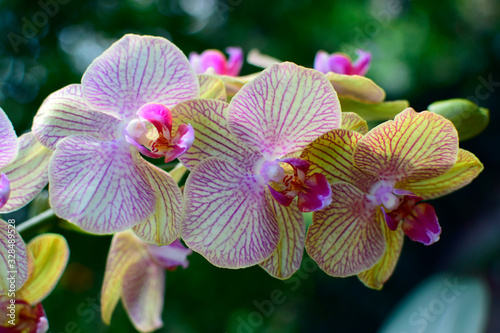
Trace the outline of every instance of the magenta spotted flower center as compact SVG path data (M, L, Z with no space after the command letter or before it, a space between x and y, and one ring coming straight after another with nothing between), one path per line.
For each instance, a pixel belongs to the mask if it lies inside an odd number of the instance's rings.
M176 133L172 136L172 116L170 110L164 105L157 103L148 103L141 107L137 113L138 118L135 118L128 123L125 136L128 142L137 147L142 154L154 158L165 157L165 162L168 163L184 153L190 148L194 140L194 131L191 125L187 124L181 124L178 128Z
M370 202L376 206L380 206L389 229L393 231L397 229L400 222L402 222L402 227L405 234L415 241L419 241L427 245L433 244L439 240L441 231L434 209L431 205L424 203L419 203L424 199L409 191L396 188L394 182L384 181L380 181L375 184L367 197Z
M299 158L286 158L273 161L265 161L262 165L259 172L267 184L271 194L276 201L284 206L289 206L295 197L298 196L298 207L303 212L310 212L322 209L329 205L332 199L332 195L331 188L325 176L321 174L317 173L307 176L310 165L307 161Z

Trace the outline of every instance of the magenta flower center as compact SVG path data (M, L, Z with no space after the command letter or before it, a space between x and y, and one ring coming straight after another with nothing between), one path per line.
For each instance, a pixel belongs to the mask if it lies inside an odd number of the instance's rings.
M170 110L165 105L154 103L150 103L141 107L137 113L138 118L133 119L127 124L125 138L132 144L144 155L155 158L165 157L165 163L173 160L188 150L191 146L194 140L194 131L190 124L183 124L179 126L175 135L172 135L172 118Z
M405 234L413 240L429 245L439 240L439 236L441 231L435 212L431 205L420 202L424 199L416 195L409 191L395 188L393 183L385 181L379 181L373 188L368 198L372 203L381 208L388 226L390 230L396 230L400 222L402 222L402 227Z
M260 172L268 186L271 194L276 201L282 205L289 206L293 199L298 195L298 205L300 210L304 212L309 212L322 209L331 203L331 188L327 181L325 176L317 173L307 176L307 172L310 166L308 162L299 158L286 158L280 160L264 162Z

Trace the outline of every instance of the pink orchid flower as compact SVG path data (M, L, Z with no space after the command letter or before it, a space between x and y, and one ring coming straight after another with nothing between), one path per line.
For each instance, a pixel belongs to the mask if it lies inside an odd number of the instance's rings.
M181 162L192 171L185 184L185 218L182 229L182 236L187 245L207 258L210 262L219 267L238 268L259 264L273 275L282 278L290 276L300 266L304 245L305 226L301 212L320 210L331 202L330 187L324 177L318 174L308 175L309 163L297 157L306 145L324 133L340 126L341 116L338 98L332 86L322 73L290 63L272 65L243 87L233 98L230 103L212 100L193 100L178 104L172 111L177 122L190 122L198 134L190 150L180 158ZM292 202L297 197L297 203Z
M392 273L399 257L405 234L414 241L429 245L439 240L441 229L434 208L429 204L420 201L445 195L466 185L481 172L483 166L474 155L458 147L458 134L453 124L442 116L426 111L418 113L409 107L391 120L374 128L365 135L345 130L334 130L318 138L305 149L301 157L311 163L311 171L325 174L332 186L333 202L325 209L313 214L313 223L308 230L305 245L309 254L327 274L341 277L356 275L369 287L380 289Z
M173 160L186 151L194 140L194 133L191 125L183 124L173 127L170 109L181 101L199 97L199 85L197 77L183 53L173 44L164 38L144 36L126 35L114 44L93 62L84 74L81 84L70 85L50 95L43 103L34 120L33 131L36 138L46 147L55 150L49 168L51 205L56 215L74 223L86 231L97 234L107 234L131 228L141 237L151 243L168 244L178 237L178 226L180 222L182 194L176 183L169 174L141 158L140 154L155 158L164 157L166 162Z
M361 76L365 75L369 68L371 59L371 53L361 50L357 50L358 58L353 63L349 56L343 53L337 53L329 54L324 51L318 51L315 58L314 65L315 69L323 73L333 72L338 74L349 75L357 75Z
M221 51L212 49L206 50L200 54L193 52L189 54L189 60L196 73L201 74L212 71L216 74L221 75L234 76L238 76L242 67L244 59L242 49L238 47L229 47L225 50L229 55L229 59L226 59L226 57Z
M165 291L165 270L175 270L179 265L186 269L189 264L187 257L192 251L184 247L180 241L176 240L170 245L160 246L148 244L140 239L132 232L128 230L114 235L108 256L104 280L102 288L101 299L102 318L106 324L110 324L112 314L119 300L121 299L129 317L137 330L141 332L151 332L163 326L161 318Z

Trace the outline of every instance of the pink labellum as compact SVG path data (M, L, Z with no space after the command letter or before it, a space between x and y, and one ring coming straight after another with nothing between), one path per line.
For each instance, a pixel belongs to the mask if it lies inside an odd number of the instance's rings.
M300 211L305 212L310 212L325 208L331 203L332 198L332 194L330 186L325 176L315 173L310 176L306 175L310 166L309 162L299 158L285 158L276 161L290 165L292 170L283 171L283 177L279 180L270 180L268 185L272 196L279 203L284 206L289 206L294 197L298 195L298 206ZM264 164L268 175L271 168L270 165Z
M300 211L305 212L311 212L323 209L327 207L332 201L332 194L331 187L326 177L323 174L315 173L306 179L305 184L305 191L298 193L298 206Z
M10 186L10 182L7 176L3 172L0 176L0 208L4 206L7 202L10 196L11 190Z
M226 50L229 55L229 59L226 59L226 56L218 50L207 50L199 54L192 52L189 56L190 62L196 73L201 74L211 70L216 74L221 75L235 76L239 75L243 62L243 53L240 47L230 47Z
M193 253L191 249L185 247L178 239L169 245L163 246L159 246L150 244L148 247L148 250L154 262L168 270L173 271L179 266L181 266L185 269L188 267L189 263L187 256Z
M430 204L424 203L420 203L414 207L410 215L405 216L402 225L404 233L412 240L423 243L425 245L430 245L438 241L440 237L441 231L437 216L434 209Z
M417 196L412 194L407 194L400 197L398 197L399 201L398 207L392 210L388 210L387 206L382 208L385 216L387 224L390 230L396 230L399 223L401 221L407 216L413 215L413 210L415 205L419 202L423 200L423 198Z
M146 120L155 126L159 133L162 133L167 130L170 132L172 128L172 116L170 111L167 107L162 104L154 103L148 103L140 108L137 114L142 119Z
M291 196L286 193L283 193L286 191L280 192L276 191L271 185L268 185L270 192L274 199L281 205L285 206L289 206L293 200L294 196Z
M137 114L141 119L132 119L127 126L125 136L126 140L137 148L143 155L154 158L165 157L165 163L170 162L184 153L190 148L194 141L194 130L190 124L181 124L178 128L176 134L172 137L172 116L170 111L166 106L156 103L148 103L140 108ZM152 124L156 130L156 132L151 127Z

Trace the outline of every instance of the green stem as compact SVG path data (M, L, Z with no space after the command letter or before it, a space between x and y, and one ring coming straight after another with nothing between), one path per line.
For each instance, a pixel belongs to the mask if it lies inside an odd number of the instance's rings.
M32 227L42 223L51 218L55 216L53 209L49 209L45 211L20 224L17 228L17 232L20 233Z

